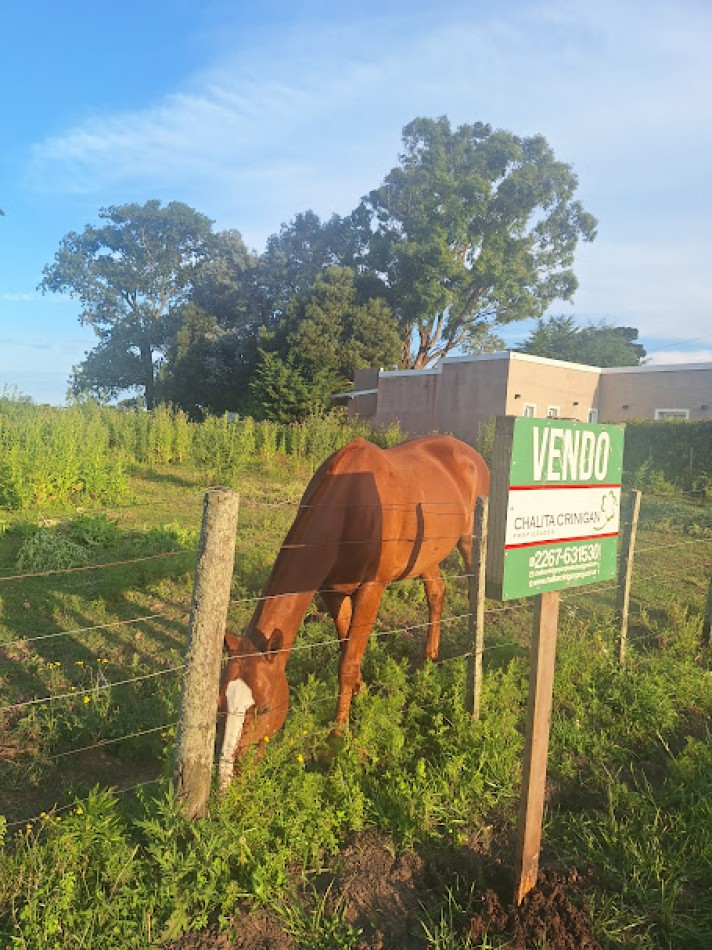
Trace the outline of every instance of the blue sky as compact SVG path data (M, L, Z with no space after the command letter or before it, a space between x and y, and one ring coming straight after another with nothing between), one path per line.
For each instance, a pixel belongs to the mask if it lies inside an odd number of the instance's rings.
M600 0L588 3L561 0L409 1L262 0L258 3L221 0L125 0L120 4L29 0L3 4L0 120L0 276L0 386L15 387L39 401L63 402L69 373L95 340L91 331L78 325L78 303L35 290L63 235L95 221L102 206L152 199L184 201L214 219L217 228L239 228L248 245L260 251L268 235L308 207L322 216L347 213L397 164L402 126L415 117L448 115L453 125L481 120L522 135L541 133L580 177L579 198L599 220L599 238L579 251L575 267L581 285L572 304L554 305L553 312L637 327L655 362L712 360L712 187L709 180L712 142L712 5L705 0ZM506 335L511 345L526 337L529 327L521 323Z

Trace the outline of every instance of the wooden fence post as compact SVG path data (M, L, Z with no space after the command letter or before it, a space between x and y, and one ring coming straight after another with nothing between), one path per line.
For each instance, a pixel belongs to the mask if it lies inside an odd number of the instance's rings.
M703 619L702 636L703 645L708 646L712 646L712 579L711 577Z
M618 575L617 604L617 614L619 622L619 664L621 668L625 667L629 611L630 593L632 581L634 554L641 500L641 491L634 490L630 494L630 520L624 526L621 541Z
M518 906L526 894L535 886L538 872L551 716L560 595L558 590L546 592L536 597L532 634L526 732L515 864L515 901Z
M488 497L479 495L476 502L473 530L471 575L469 579L469 591L470 613L469 628L473 651L468 661L468 689L470 701L469 706L473 720L479 720L482 684L482 657L484 642L485 571L486 565L488 506Z
M189 818L201 817L205 812L210 792L216 730L216 717L221 657L233 573L239 501L239 495L230 489L216 488L205 492L202 526L195 574L186 652L186 664L182 681L180 722L178 728L174 781L177 796Z

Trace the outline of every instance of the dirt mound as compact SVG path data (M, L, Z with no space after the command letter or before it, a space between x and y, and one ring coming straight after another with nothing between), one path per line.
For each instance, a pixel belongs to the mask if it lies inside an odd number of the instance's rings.
M246 913L233 922L233 933L232 937L214 930L208 930L197 933L190 933L165 945L166 950L296 950L297 945L291 936L286 933L278 916L264 909L257 909Z
M359 950L427 950L429 943L421 923L429 915L436 921L448 891L461 895L463 905L470 897L469 916L461 932L463 945L468 937L476 947L486 938L514 950L545 946L558 950L596 950L601 945L591 936L588 911L583 898L586 882L575 869L565 875L552 871L540 873L536 887L517 908L508 903L512 892L511 874L500 860L493 857L488 846L398 852L388 838L373 830L358 834L335 860L333 868L321 874L308 891L293 890L308 917L322 900L324 913L336 916L360 935L353 946ZM212 931L186 935L168 945L172 950L291 950L301 944L285 930L277 912L245 907L245 913L232 920L232 937ZM474 902L470 896L470 884L476 882Z
M335 911L341 911L344 921L361 931L362 936L358 944L359 950L385 950L394 946L405 950L420 950L425 946L423 931L419 921L423 914L422 905L432 903L434 896L428 866L423 858L412 852L395 853L390 841L374 831L367 831L356 837L355 841L340 854L335 875L322 876L321 887L328 880L329 892L329 903Z
M571 870L565 877L557 873L539 874L536 888L526 896L519 907L505 906L496 892L488 889L478 899L479 905L467 924L466 935L476 944L485 938L506 937L508 950L524 950L536 946L544 946L561 950L600 950L600 945L591 935L588 909L580 897L582 879L576 870Z

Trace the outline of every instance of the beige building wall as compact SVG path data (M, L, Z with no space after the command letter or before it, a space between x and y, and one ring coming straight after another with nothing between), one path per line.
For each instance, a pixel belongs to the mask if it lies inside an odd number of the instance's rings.
M359 415L378 427L397 421L410 436L434 431L448 432L470 442L475 440L480 425L496 415L533 415L540 418L550 415L582 421L615 422L637 419L654 420L657 413L679 411L692 421L712 418L712 363L603 369L522 354L504 352L473 357L447 357L431 370L393 372L363 371L356 381L355 391L347 395L350 416Z
M590 412L599 410L600 368L520 354L510 353L509 378L506 401L503 410L504 414L519 416L527 414L540 418L554 416L586 422L591 419ZM525 414L525 406L529 407L529 412Z
M602 370L602 379L600 413L601 421L612 422L631 420L654 420L657 413L664 411L686 411L691 421L712 419L712 364L682 364L667 366L645 366L633 368L611 368Z
M398 420L402 429L410 435L421 435L432 431L435 427L435 408L440 370L398 371L381 373L379 377L376 415L371 420L377 427L386 426Z
M508 353L498 353L479 357L451 358L443 361L438 386L434 426L439 432L448 432L463 440L473 442L481 425L504 411L506 399L508 369L510 362Z

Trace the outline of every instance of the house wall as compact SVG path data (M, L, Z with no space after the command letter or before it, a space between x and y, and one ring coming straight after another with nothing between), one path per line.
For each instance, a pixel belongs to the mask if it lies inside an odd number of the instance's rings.
M506 414L520 416L524 414L524 404L536 405L533 415L539 418L546 417L549 407L558 407L559 418L575 419L584 422L589 421L589 409L599 409L600 369L593 367L512 353L509 366L509 381L504 409L497 410Z
M448 432L466 441L474 442L481 424L502 413L506 400L508 367L510 363L508 352L489 357L453 359L443 361L438 387L434 421L434 428L441 432Z
M600 406L600 421L613 422L632 420L654 420L656 409L688 409L690 421L712 419L712 364L688 364L676 366L646 366L634 368L612 368L603 370Z
M432 371L409 371L381 373L379 377L376 414L369 420L378 427L388 425L398 420L402 429L410 435L421 435L432 431L435 427L435 408L440 370Z
M498 414L523 415L526 403L535 405L535 417L546 417L549 406L558 406L560 417L588 421L590 409L597 409L600 423L655 418L655 409L688 409L691 421L712 419L712 363L603 369L515 353L499 353L470 357L449 357L430 370L392 372L364 371L349 402L349 415L358 415L378 426L398 421L405 432L415 436L433 431L450 432L462 439L473 441L480 425Z

